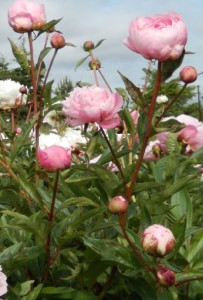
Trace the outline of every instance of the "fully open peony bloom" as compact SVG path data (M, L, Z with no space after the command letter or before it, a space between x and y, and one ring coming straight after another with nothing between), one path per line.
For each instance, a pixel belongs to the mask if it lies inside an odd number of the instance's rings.
M175 239L172 232L167 228L161 225L157 224L153 224L144 230L142 234L141 240L143 248L148 254L155 256L160 257L164 256L173 250L175 243Z
M67 117L67 123L73 126L82 125L86 123L92 123L96 122L101 128L107 129L114 128L120 124L120 119L117 113L121 108L123 104L122 97L117 93L109 93L103 88L95 86L89 87L75 88L66 99L63 103L63 107L62 111Z
M131 50L135 52L140 54L147 59L155 59L162 62L168 59L174 60L180 57L184 49L187 39L187 31L186 26L181 18L176 12L171 12L167 14L159 14L152 17L139 17L130 23L129 32L129 36L124 40L124 44Z
M26 104L27 96L26 94L22 94L21 95L20 90L22 86L20 83L7 79L9 80L0 80L0 108L3 109L8 109L20 106Z
M39 30L46 22L46 17L45 12L44 5L35 2L23 0L17 0L9 7L8 14L8 20L9 24L16 32L21 33L28 32L32 30Z
M70 166L71 164L71 151L67 149L60 146L58 146L52 145L54 146L47 147L43 150L40 148L37 149L37 154L38 160L41 166L45 169L50 172L55 172L53 171L64 169Z
M8 286L6 279L7 281L7 279L6 275L2 272L2 269L0 265L0 296L5 295L3 294L7 293L7 284Z

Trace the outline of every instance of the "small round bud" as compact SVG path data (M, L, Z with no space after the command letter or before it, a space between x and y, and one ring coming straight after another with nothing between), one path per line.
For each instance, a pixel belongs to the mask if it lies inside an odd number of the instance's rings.
M186 66L188 67L184 67L181 71L180 74L180 78L183 82L189 84L187 83L191 83L194 82L197 78L197 72L195 68L191 66Z
M113 198L109 201L109 203L108 207L110 212L114 214L119 214L127 212L129 205L128 201L123 197L121 196L117 196Z
M95 60L91 60L89 63L89 66L91 70L95 69L98 70L101 66L101 64L99 60L97 59L93 59Z
M58 49L63 48L66 44L66 42L63 36L60 34L56 32L57 33L55 33L52 35L50 43L53 48Z
M164 256L173 250L175 243L175 238L172 232L167 228L161 225L154 224L145 229L142 234L141 239L142 246L145 251L150 255L157 257L162 257Z
M21 86L19 90L20 93L23 94L27 94L28 92L27 88L25 86Z
M160 285L166 287L172 286L175 282L175 273L166 267L164 266L161 267L161 268L157 270L157 279Z
M94 43L91 41L86 41L83 45L84 52L85 51L93 50L94 48Z

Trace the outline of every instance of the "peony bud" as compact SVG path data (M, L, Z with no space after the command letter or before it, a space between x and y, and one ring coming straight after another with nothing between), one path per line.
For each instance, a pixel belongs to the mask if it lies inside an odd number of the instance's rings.
M149 254L153 256L160 257L164 256L173 250L175 243L175 239L171 231L167 228L161 225L154 224L145 229L142 234L141 238L141 242L144 250Z
M60 34L56 32L57 33L55 33L52 35L50 43L53 48L58 49L63 48L66 44L66 42L63 36Z
M197 72L195 68L191 66L186 66L188 67L184 67L181 71L180 74L180 78L183 82L189 84L187 83L191 83L194 82L197 78Z
M128 201L123 197L121 196L117 196L113 198L109 201L109 203L108 207L110 212L114 214L119 214L127 212L129 205Z
M28 91L27 87L23 86L21 86L19 90L20 93L23 94L27 94L28 92Z
M175 282L175 273L167 268L167 267L164 266L162 267L158 270L157 271L157 276L158 282L159 282L161 286L167 287L172 286Z
M97 59L93 59L95 60L91 60L89 63L89 66L91 70L95 69L98 70L101 66L101 62Z
M93 50L94 48L94 43L91 41L86 41L83 45L84 52L85 51Z

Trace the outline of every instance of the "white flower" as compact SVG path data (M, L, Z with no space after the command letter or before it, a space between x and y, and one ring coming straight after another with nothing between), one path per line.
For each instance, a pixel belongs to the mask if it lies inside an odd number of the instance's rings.
M10 108L26 104L27 96L26 94L21 94L20 92L20 88L23 86L18 82L13 81L9 79L7 80L0 80L0 109L10 109Z
M55 110L53 110L51 111L45 115L44 120L43 118L43 123L47 123L52 127L54 128L55 126L56 128L59 123L58 118L58 112Z
M6 279L7 281L7 279L6 275L2 272L1 271L2 271L2 267L0 266L0 296L5 295L3 294L7 293L7 284L8 286Z
M157 103L159 104L168 102L168 97L162 94L163 95L158 96L156 100Z
M69 127L63 135L60 135L57 133L58 132L53 130L50 134L46 135L47 134L41 134L39 140L39 146L41 149L45 149L45 148L50 146L55 145L61 146L68 149L74 149L77 145L82 143L82 144L86 143L86 138L81 135L81 131L70 128Z

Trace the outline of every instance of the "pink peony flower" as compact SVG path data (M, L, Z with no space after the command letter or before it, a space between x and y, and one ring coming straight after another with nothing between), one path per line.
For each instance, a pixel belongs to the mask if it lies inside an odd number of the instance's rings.
M135 52L140 54L147 59L155 59L162 62L170 59L174 60L180 57L184 49L185 45L187 41L187 29L182 19L176 12L171 12L166 14L159 14L152 17L139 17L130 23L129 32L129 36L124 40L124 44L131 50Z
M37 153L38 160L42 167L48 171L53 172L57 170L60 170L69 167L71 164L71 154L70 150L60 146L58 146L52 145L54 146L47 147L43 150L40 148L38 148Z
M28 32L34 30L38 30L46 23L46 19L44 5L35 2L23 0L17 0L9 7L8 14L8 20L9 24L16 32L21 33Z
M96 122L101 128L107 129L114 128L120 124L120 119L117 113L121 108L123 104L122 97L117 93L109 93L103 88L95 86L87 87L86 86L81 88L75 88L66 99L63 103L63 107L62 111L67 117L67 123L73 126L82 125L86 123L92 123Z
M1 273L2 269L0 265L0 296L5 295L3 294L7 293L7 284L8 286L6 279L7 281L7 279L6 275L2 272Z
M175 239L171 231L167 228L161 225L154 224L145 229L142 234L141 241L143 247L145 251L149 254L154 256L161 257L167 254L173 250L175 243Z
M187 126L180 131L179 130L178 136L178 140L183 142L183 143L187 144L186 149L186 153L189 153L194 152L203 147L203 123L199 121L196 118L186 115L183 114L176 117L170 117L163 119L163 121L165 120L174 119L181 123L186 125Z

